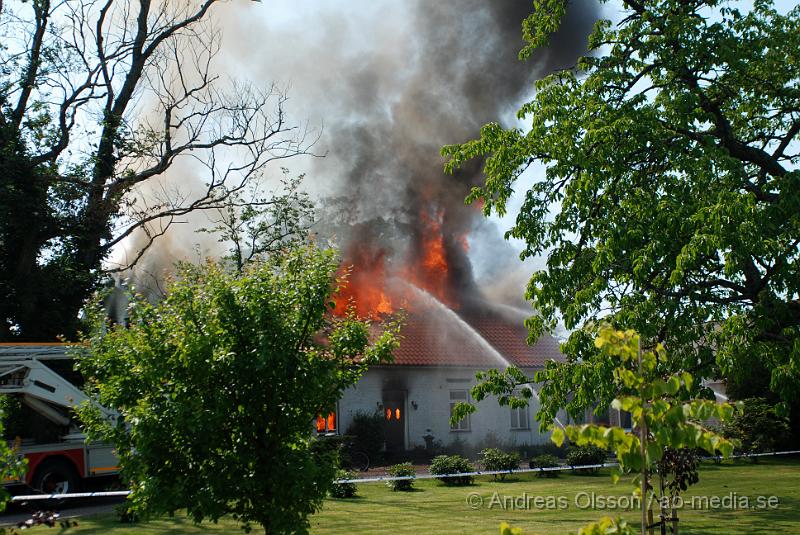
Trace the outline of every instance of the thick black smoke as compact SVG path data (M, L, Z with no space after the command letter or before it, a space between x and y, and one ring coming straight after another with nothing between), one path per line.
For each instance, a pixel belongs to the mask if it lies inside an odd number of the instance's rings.
M573 0L559 32L552 37L550 46L525 63L519 61L522 22L532 9L532 0L417 0L401 2L386 0L317 0L311 5L284 0L234 5L215 13L223 33L221 56L216 66L222 75L236 73L256 83L288 85L290 120L324 125L316 151L328 155L309 166L294 158L284 163L295 172L307 171L306 186L324 205L318 233L334 236L346 258L354 244L391 267L403 268L420 253L427 223L441 219L452 294L476 295L473 270L462 244L466 235L475 242L471 255L480 272L505 284L491 289L482 280L481 291L507 303L509 295L520 297L524 279L515 250L475 208L463 205L468 191L482 179L477 162L454 176L444 175L440 147L476 138L483 123L508 119L533 90L533 81L557 69L572 66L586 49L587 36L599 14L598 0ZM220 254L216 239L194 233L195 228L209 225L192 219L172 230L172 240L161 239L136 269L156 281L177 259ZM200 242L196 254L189 245Z
M470 188L482 180L477 164L452 176L444 175L439 151L442 145L466 141L477 136L481 125L507 116L533 88L533 81L549 72L574 65L578 57L586 51L587 37L598 14L598 5L591 0L573 1L560 31L552 37L550 46L525 64L517 56L522 45L521 22L531 11L531 0L419 0L412 8L409 41L396 53L408 56L388 66L383 43L375 42L373 50L352 56L349 63L339 67L348 71L345 87L336 88L343 120L327 122L325 135L329 141L329 159L335 159L339 199L328 202L329 211L342 217L338 221L354 225L348 230L335 226L346 242L383 248L395 262L404 262L419 251L427 217L442 216L446 251L453 275L451 282L463 291L472 289L473 277L461 241L482 219L476 208L463 205ZM398 85L382 95L380 83L388 77ZM323 174L329 170L332 162L322 160L318 169ZM518 261L508 245L508 254L497 261Z

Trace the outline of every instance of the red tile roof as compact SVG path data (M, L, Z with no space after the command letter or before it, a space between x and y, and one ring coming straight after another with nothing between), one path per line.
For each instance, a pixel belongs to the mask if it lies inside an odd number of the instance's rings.
M545 334L532 347L526 344L527 330L523 324L525 313L507 314L496 309L457 315L453 312L436 308L414 307L408 313L407 321L401 332L403 338L395 354L394 365L409 366L472 366L485 368L504 367L509 363L519 367L543 367L547 360L563 361L565 356L560 352L558 340Z

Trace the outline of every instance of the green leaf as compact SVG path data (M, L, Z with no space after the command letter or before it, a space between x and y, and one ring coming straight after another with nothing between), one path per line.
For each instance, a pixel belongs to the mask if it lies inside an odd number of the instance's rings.
M663 452L663 448L658 444L651 441L647 442L646 446L648 461L650 463L659 461L661 459Z
M556 446L561 447L565 439L565 437L563 429L559 427L555 427L552 429L551 440Z
M679 391L681 384L680 380L675 376L671 376L666 383L665 388L665 392L669 395L674 396Z
M688 372L682 372L681 377L685 386L687 392L690 392L692 388L694 379L692 375Z

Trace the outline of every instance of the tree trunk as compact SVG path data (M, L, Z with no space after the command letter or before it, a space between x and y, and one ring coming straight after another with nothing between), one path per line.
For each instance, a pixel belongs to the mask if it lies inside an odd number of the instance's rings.
M648 432L645 413L644 409L646 401L643 392L640 392L642 403L642 414L640 420L640 452L642 459L640 490L641 496L641 535L647 535L648 517L648 502L647 498L648 476L648 466L646 460L646 444ZM638 357L639 373L642 374L642 361L641 342L639 339L638 346Z

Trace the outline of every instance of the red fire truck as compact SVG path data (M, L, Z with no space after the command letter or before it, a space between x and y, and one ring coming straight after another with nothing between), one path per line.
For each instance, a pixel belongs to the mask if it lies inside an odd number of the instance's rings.
M116 474L118 461L111 445L99 443L87 443L72 410L79 405L90 400L77 386L66 377L72 369L71 362L73 358L67 351L69 346L65 344L0 344L0 395L17 396L28 412L43 422L50 424L52 430L46 441L28 436L15 437L20 453L28 460L27 471L23 481L5 481L5 485L26 484L34 489L50 494L78 492L89 478ZM112 411L99 406L103 414L110 419L115 419L117 415Z

